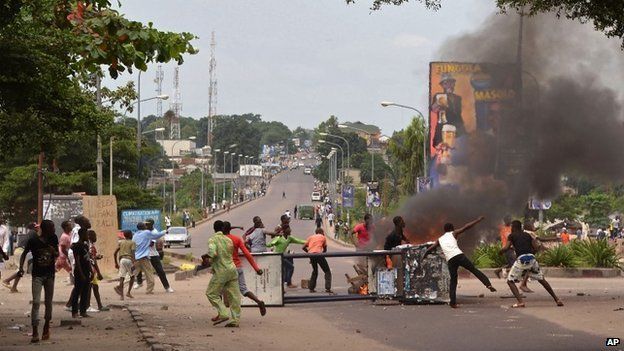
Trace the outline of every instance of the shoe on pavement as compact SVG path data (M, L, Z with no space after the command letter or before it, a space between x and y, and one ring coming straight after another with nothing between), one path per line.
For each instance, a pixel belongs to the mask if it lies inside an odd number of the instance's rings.
M166 292L169 293L173 293L176 291L170 287L166 289Z
M215 325L215 326L220 324L229 320L229 317L223 317L219 316L219 317L215 322L214 320L213 325Z
M10 284L6 282L2 281L2 285L8 289L11 289L12 288Z
M228 328L239 328L239 324L234 322L229 322L231 323L226 324L225 327Z
M289 284L288 283L287 288L296 288L299 287L295 284Z
M72 307L70 306L65 306L64 309L66 311L72 312L70 311L72 311Z
M265 302L264 301L260 301L258 304L258 308L259 306L261 316L265 316L267 311L266 308Z
M86 312L89 313L95 313L99 312L99 310L94 308L90 306L89 307Z
M133 287L133 289L138 289L142 287L144 285L136 283L135 284Z
M110 308L107 306L103 306L97 310L101 311L110 311Z

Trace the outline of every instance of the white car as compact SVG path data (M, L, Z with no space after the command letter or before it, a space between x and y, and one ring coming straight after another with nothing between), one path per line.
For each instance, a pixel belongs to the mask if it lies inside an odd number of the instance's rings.
M305 166L303 162L299 162L298 165L300 167L304 167Z
M321 199L321 193L316 191L314 192L312 192L311 196L311 200L314 201L321 201L322 197Z
M311 174L311 169L310 167L306 167L305 169L304 167L304 174L309 175Z
M170 227L167 234L165 234L163 238L165 247L171 247L171 245L184 245L184 247L189 248L191 247L191 236L186 227Z

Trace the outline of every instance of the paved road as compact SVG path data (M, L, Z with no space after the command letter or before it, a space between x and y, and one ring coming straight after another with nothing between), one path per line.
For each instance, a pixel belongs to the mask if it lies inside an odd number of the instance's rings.
M333 338L337 335L373 340L390 349L434 350L604 350L605 336L624 337L620 327L624 324L624 312L614 312L615 307L621 307L623 300L615 291L621 291L624 286L624 279L618 278L614 280L554 280L553 287L566 303L565 307L557 308L537 283L533 284L537 292L528 297L529 307L522 311L507 308L513 301L508 298L499 298L509 294L505 281L493 280L500 292L488 293L475 278L460 280L459 299L464 307L456 311L446 306L376 306L368 302L319 303L302 305L289 305L279 314L286 325L290 324L288 318L321 318L333 332ZM249 228L253 216L258 215L262 217L266 226L273 229L279 222L279 216L287 209L292 209L296 203L308 203L313 186L313 177L303 175L303 169L283 173L273 180L267 196L217 217ZM330 263L333 273L334 290L339 293L346 293L347 284L344 278L344 273L352 274L352 259L331 259ZM212 220L193 230L193 249L171 249L178 252L192 252L196 257L205 252L206 242L212 232ZM293 220L292 225L294 235L303 238L312 233L314 226L312 221ZM308 276L311 268L305 259L296 261L295 281ZM319 340L313 343L315 349L327 345L331 350L331 342ZM287 295L306 294L302 289L287 289ZM329 251L343 251L347 249L331 243ZM580 290L592 296L579 297L575 295ZM479 293L485 293L485 298L476 298ZM282 191L286 192L287 198L282 200Z
M168 249L172 252L183 253L192 253L194 257L198 257L205 253L208 239L213 235L212 224L217 219L230 221L234 226L241 226L248 228L252 226L252 219L255 215L261 217L267 229L271 230L281 223L279 218L288 209L293 213L295 205L312 202L310 197L314 187L314 178L310 175L304 175L302 166L298 169L282 173L273 179L265 196L220 215L190 230L192 237L192 248L175 247ZM352 266L355 260L347 258L329 259L332 270L333 289L338 293L347 293L348 286L344 274L355 275ZM315 226L314 221L292 219L291 224L292 232L294 236L304 239L313 233ZM295 273L293 277L293 282L299 282L304 278L308 279L311 269L307 259L296 259L295 264ZM328 251L348 251L349 249L329 241ZM318 286L317 290L322 290L323 274L319 272ZM301 245L291 245L290 250L301 253ZM288 289L289 294L299 294L305 291ZM244 233L238 230L234 233L240 236ZM286 198L282 199L282 192L286 192Z

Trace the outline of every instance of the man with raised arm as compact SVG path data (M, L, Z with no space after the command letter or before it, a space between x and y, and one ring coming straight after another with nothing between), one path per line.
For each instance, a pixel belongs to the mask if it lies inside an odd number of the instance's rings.
M423 259L430 253L434 251L437 247L441 248L447 261L450 275L450 286L449 290L450 300L449 305L453 308L459 308L456 299L457 280L458 278L457 271L460 266L465 268L478 278L491 292L497 291L491 284L490 280L478 269L474 265L458 247L457 238L463 233L482 221L485 218L482 216L473 221L456 230L452 223L445 223L444 228L445 234L440 237L433 245L428 248L423 257Z

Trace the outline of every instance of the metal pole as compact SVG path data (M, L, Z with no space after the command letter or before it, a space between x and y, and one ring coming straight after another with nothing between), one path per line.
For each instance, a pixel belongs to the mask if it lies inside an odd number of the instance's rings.
M230 180L231 186L230 199L231 203L234 203L233 193L234 185L234 180L235 179L231 178L231 182ZM233 153L230 153L230 173L230 177L232 177L233 177Z
M204 167L202 164L201 175L201 189L200 202L200 206L203 210L204 206Z
M44 153L42 148L38 158L37 176L38 182L38 187L37 210L37 223L41 223L43 219L43 171Z
M115 137L113 135L111 138L110 136L109 149L109 195L113 196L113 142Z
M223 193L222 200L224 200L226 199L225 186L226 183L224 178L223 185ZM227 153L225 151L224 153L224 161L223 174L225 174L226 170L226 157Z
M173 192L173 212L174 214L177 213L176 194L176 182L175 175L172 170L172 174Z
M139 165L138 170L140 173L141 157L141 141L142 137L141 132L141 114L140 110L141 104L141 72L140 69L138 73L137 92L137 134L136 138L138 157L139 157L138 164Z
M103 175L102 170L103 166L102 151L101 138L98 132L97 139L97 155L96 162L97 184L97 195L100 196L103 194ZM96 73L96 101L99 111L102 105L101 92L101 85L100 78L98 73Z
M372 151L373 149L371 148L371 182L375 181L374 180L374 153ZM372 137L371 140L372 142Z

